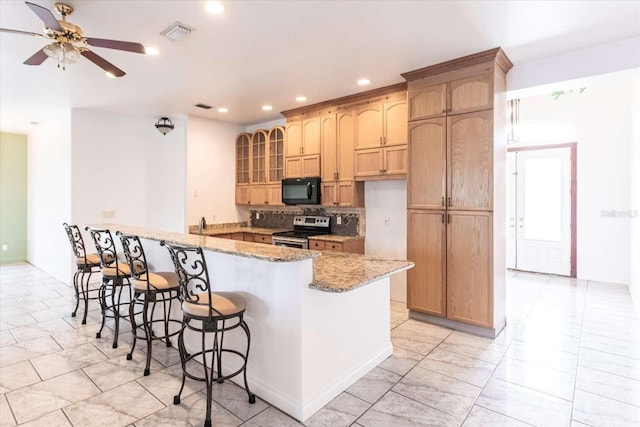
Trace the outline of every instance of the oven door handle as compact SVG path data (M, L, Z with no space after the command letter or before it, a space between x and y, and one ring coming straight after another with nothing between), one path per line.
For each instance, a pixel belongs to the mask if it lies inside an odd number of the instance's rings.
M307 182L307 199L311 199L312 193L312 187L311 182Z

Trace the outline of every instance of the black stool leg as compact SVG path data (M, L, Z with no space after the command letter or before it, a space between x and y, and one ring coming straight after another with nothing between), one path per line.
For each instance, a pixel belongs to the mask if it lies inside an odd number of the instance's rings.
M99 330L96 335L96 338L101 338L101 333L105 325L106 315L106 290L107 284L103 277L103 279L99 291L99 298L101 309L102 319L101 326Z
M203 362L207 394L207 400L206 415L204 425L206 427L211 427L211 418L212 396L213 376L213 372L215 364L214 360L216 351L217 335L214 339L214 348L212 354L212 358L210 370L210 373L207 368L206 355L206 344L205 342L206 334L202 332L202 348Z
M86 323L88 311L89 288L90 281L92 273L92 272L90 269L86 280L86 284L82 283L85 276L85 273L83 272L81 281L81 285L83 290L84 309L84 313L82 323L82 325L85 325Z
M246 367L249 355L251 337L250 335L250 331L247 324L242 319L241 324L242 329L245 331L247 338L247 347L244 364L243 371L245 387L245 391L247 392L250 404L254 404L256 399L254 394L250 391L247 379Z
M174 395L173 402L175 404L180 404L180 397L185 385L186 375L185 376L186 368L186 361L187 357L186 349L184 345L184 334L185 324L186 320L183 319L183 323L180 331L178 335L178 348L181 361L182 371L182 383L178 394Z
M148 376L150 372L150 366L152 354L152 326L148 318L148 309L149 299L150 295L144 294L143 314L143 328L144 328L147 347L146 364L144 372L144 376ZM153 309L151 315L153 320ZM154 303L154 309L155 307L155 301Z
M127 360L132 360L132 356L135 349L136 344L137 340L137 332L136 330L137 326L135 322L135 303L137 298L140 294L134 291L134 295L130 303L129 310L129 314L132 327L132 331L133 337L131 351L127 355Z
M114 349L118 347L119 325L119 320L120 316L119 309L119 303L121 295L122 289L121 283L115 283L120 279L114 279L114 287L111 296L112 310L115 324L114 333L114 340L112 346ZM118 289L118 303L116 306L116 301L115 297L116 291L116 285Z
M79 306L79 301L80 301L79 297L78 280L80 275L80 271L79 269L74 273L73 280L73 284L75 292L76 304L75 308L71 315L71 317L76 317L76 313ZM79 279L82 280L82 278Z

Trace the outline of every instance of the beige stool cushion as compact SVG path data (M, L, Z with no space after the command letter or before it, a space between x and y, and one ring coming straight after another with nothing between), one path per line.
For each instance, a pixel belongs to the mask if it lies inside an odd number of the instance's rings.
M140 279L134 279L133 284L135 291L147 291L147 276L150 284L150 289L165 290L175 289L179 288L179 281L177 275L172 272L159 272L155 273L150 273L140 276Z
M209 317L209 310L208 303L210 294L213 298L212 303L213 308L225 316L242 313L246 308L246 300L239 294L231 292L218 292L209 294L205 293L199 294L199 302L207 305L200 305L183 301L182 308L184 312L193 316L202 317ZM215 317L220 316L214 311L212 311L210 316Z
M89 253L91 254L86 254L86 258L78 258L76 259L76 263L78 266L82 266L87 265L96 266L100 264L100 259L98 254L96 253Z
M105 267L101 269L103 276L108 277L125 276L127 277L131 275L131 272L128 263L122 261L118 261L118 268L119 272L118 274L115 265L115 263L113 267ZM134 265L136 268L136 272L144 271L145 267L143 263L139 260L135 260Z

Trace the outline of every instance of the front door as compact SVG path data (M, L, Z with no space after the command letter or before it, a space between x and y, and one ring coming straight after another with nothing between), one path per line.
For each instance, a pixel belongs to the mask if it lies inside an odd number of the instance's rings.
M515 173L516 180L511 179L508 190L510 194L509 220L508 255L508 267L520 270L569 276L571 272L571 147L553 148L510 152L510 172ZM515 235L515 245L512 244L511 234Z

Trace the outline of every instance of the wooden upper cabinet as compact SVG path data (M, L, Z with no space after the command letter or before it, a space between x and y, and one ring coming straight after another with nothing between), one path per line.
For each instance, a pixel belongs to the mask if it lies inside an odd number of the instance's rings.
M447 213L447 318L483 327L493 327L493 289L491 261L492 257L492 215L487 212L458 212L456 213Z
M235 200L236 204L248 204L250 200L250 186L246 184L242 184L244 185L236 185L236 189Z
M251 146L251 183L262 183L266 182L266 148L267 132L263 130L258 130L252 135Z
M282 200L282 190L281 183L276 184L270 184L266 186L266 204L271 205L283 205Z
M320 118L321 124L321 137L322 141L321 148L321 177L323 182L328 181L332 181L336 179L336 174L338 170L337 143L337 133L336 114L328 114Z
M320 155L312 155L306 156L285 157L285 178L314 177L320 176L321 171L320 168Z
M256 205L261 205L266 204L267 198L267 186L263 184L264 185L250 185L249 194L249 204Z
M384 172L383 167L383 149L379 148L370 148L372 149L356 150L355 153L355 173L357 177L367 177L383 175Z
M382 146L383 126L383 104L372 104L356 110L356 133L355 148L357 149L376 148Z
M250 157L251 134L245 133L241 133L236 140L236 184L248 184L250 179L250 169L249 171Z
M383 152L383 175L406 175L408 168L408 160L407 145L399 145L397 146L384 147Z
M484 110L493 108L494 87L493 86L494 74L490 72L467 78L449 82L449 97L448 114L459 114L474 111Z
M302 125L302 150L301 155L309 155L320 154L320 142L321 140L320 117L303 120Z
M408 235L412 237L407 241L407 258L415 262L415 267L407 271L407 305L409 309L443 317L446 316L446 239L444 211L432 211L408 210Z
M383 104L383 110L384 114L383 145L387 146L392 145L407 145L407 120L408 116L407 111L407 102L403 99L402 101L390 102Z
M268 168L267 181L271 183L277 183L279 184L284 176L284 137L285 131L283 127L277 126L268 131Z
M444 83L421 88L415 92L411 91L412 94L409 98L409 107L408 120L417 120L445 115L447 106L447 85Z
M408 208L435 209L444 209L446 200L446 118L442 117L418 122L411 123L409 127L409 157L408 196Z
M302 121L293 121L286 124L286 140L285 147L286 145L285 154L286 157L294 156L298 156L302 154Z
M492 196L493 190L493 110L476 112L447 117L448 125L448 163L447 167L448 175L448 197L447 204L451 209L472 210L492 210L493 204Z
M355 138L355 123L354 116L352 112L340 113L337 116L337 165L337 180L354 180L354 160Z

